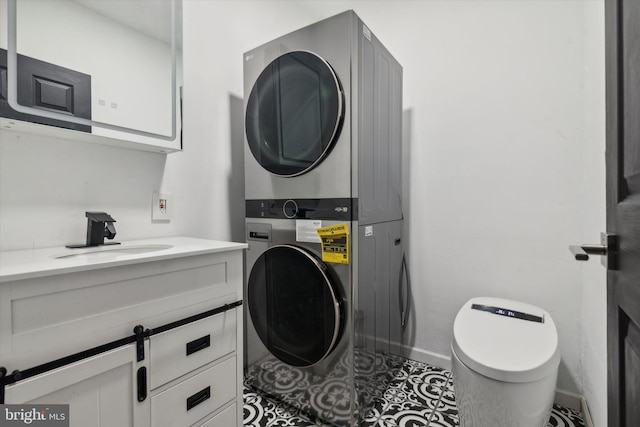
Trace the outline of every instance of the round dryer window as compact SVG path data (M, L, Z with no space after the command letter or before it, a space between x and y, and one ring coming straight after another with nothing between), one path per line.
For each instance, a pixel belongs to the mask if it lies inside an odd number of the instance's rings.
M297 176L309 171L322 161L329 152L340 133L344 114L343 95L338 78L329 64L317 55L303 51L295 51L283 55L274 60L263 70L253 87L248 99L245 121L245 130L251 152L260 165L273 174L288 177Z
M342 307L334 286L327 273L327 267L311 253L299 247L288 245L278 245L270 248L257 259L249 275L247 293L248 306L252 321L257 333L265 347L275 356L287 364L294 366L312 366L329 355L337 343L341 331L342 315Z

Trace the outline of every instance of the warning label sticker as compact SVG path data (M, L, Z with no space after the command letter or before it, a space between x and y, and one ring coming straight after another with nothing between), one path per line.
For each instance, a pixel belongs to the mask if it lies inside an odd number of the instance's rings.
M325 262L345 264L349 264L349 237L347 224L337 224L334 225L317 228L316 231L321 240L322 252L322 260Z

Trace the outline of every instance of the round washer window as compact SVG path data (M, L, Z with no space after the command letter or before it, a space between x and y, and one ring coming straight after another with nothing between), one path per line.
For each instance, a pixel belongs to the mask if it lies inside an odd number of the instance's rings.
M247 297L249 310L253 324L259 337L270 352L284 362L293 366L310 366L316 364L330 354L337 342L341 331L342 307L331 281L327 274L327 267L311 253L299 247L288 245L272 246L258 258L249 275Z
M303 51L295 51L283 55L274 60L263 70L253 87L248 99L245 121L245 130L250 150L260 165L273 174L284 176L295 176L300 175L312 169L327 155L340 132L344 114L343 95L338 78L329 64L317 55Z

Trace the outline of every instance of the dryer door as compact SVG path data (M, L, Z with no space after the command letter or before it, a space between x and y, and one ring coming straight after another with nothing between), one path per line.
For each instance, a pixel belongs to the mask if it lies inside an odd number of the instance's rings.
M275 356L287 364L294 366L310 366L319 362L329 355L338 341L343 319L342 307L335 287L327 273L327 266L305 249L290 245L278 245L270 248L257 259L249 275L247 291L248 308L256 331L266 348Z
M248 143L253 156L263 168L276 175L288 177L300 175L314 168L327 155L340 132L344 113L344 102L342 90L336 74L328 63L313 53L302 51L295 51L280 56L268 65L259 76L251 91L248 99L245 121L245 129Z

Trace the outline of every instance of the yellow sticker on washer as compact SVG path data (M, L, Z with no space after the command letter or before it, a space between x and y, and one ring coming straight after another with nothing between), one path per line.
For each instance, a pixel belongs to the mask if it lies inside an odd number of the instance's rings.
M316 231L321 240L322 250L322 260L325 262L345 264L349 264L349 236L347 224L337 224L318 228L317 227Z

